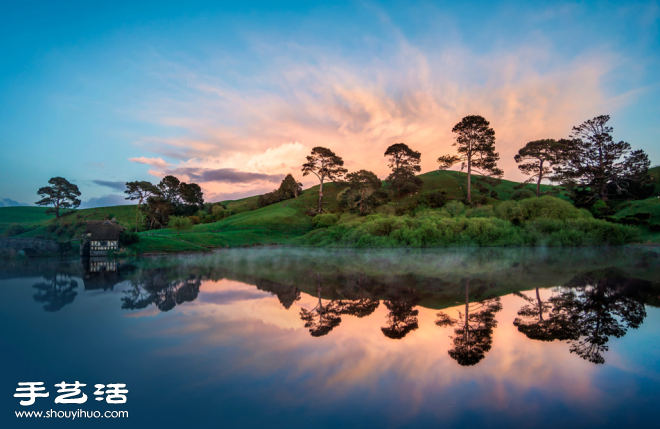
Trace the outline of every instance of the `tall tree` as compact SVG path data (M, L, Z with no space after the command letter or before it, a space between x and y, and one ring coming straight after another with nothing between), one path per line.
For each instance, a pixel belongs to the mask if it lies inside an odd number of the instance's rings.
M317 285L318 303L311 311L304 308L301 309L300 314L301 320L305 322L305 328L308 328L310 333L314 337L318 337L326 335L341 323L340 310L338 303L333 300L324 306L321 297L322 290L321 285L321 275L317 272Z
M71 183L63 177L53 177L48 182L50 186L41 187L37 193L42 199L34 204L41 206L53 206L46 211L46 214L55 213L57 219L60 217L60 209L76 208L82 203L78 198L81 194L77 185Z
M556 168L553 180L560 182L570 190L578 194L584 195L584 203L593 202L597 197L606 202L613 195L627 193L632 182L641 182L647 177L650 164L648 157L642 150L631 151L631 147L629 143L623 141L615 142L612 136L613 128L606 125L610 119L610 115L602 115L586 121L580 125L573 128L571 150L567 152L566 161Z
M138 202L136 217L135 232L138 232L138 224L140 211L140 207L143 201L152 196L160 196L160 189L148 181L133 181L131 182L126 182L126 190L124 191L127 195L126 200L137 200Z
M471 115L465 117L453 127L452 132L456 133L456 140L453 146L457 146L458 155L443 155L437 159L441 169L445 169L450 167L458 162L462 162L461 166L461 170L467 168L467 201L471 202L471 178L472 170L485 176L502 177L503 171L496 166L499 159L499 155L495 150L495 132L486 119L478 115Z
M287 174L287 175L280 184L279 191L283 199L296 198L302 193L302 183L298 182L291 174Z
M562 162L568 151L571 146L571 142L564 139L557 141L553 139L545 139L528 142L523 148L522 147L514 158L519 170L530 177L526 182L530 182L536 179L536 196L540 197L540 187L542 180L548 176L552 171L552 167Z
M323 184L327 180L331 181L342 180L347 171L343 166L345 161L329 149L321 147L313 147L311 155L307 156L307 162L302 167L303 177L311 173L315 175L320 180L318 207L318 213L322 213Z
M397 143L388 147L384 154L388 159L388 167L392 170L386 180L396 191L397 195L417 192L421 188L423 181L414 174L421 171L420 163L421 161L421 153L410 149L405 143Z
M187 204L192 206L196 206L201 209L204 204L203 193L200 186L198 184L192 183L188 184L184 182L182 182L179 187L179 191L183 202Z
M162 197L173 205L181 203L181 198L180 189L181 181L176 177L171 175L167 175L159 182L158 187L162 195Z
M361 170L357 172L349 173L346 177L347 182L349 185L348 192L349 205L355 206L359 207L360 214L364 214L366 209L368 209L375 202L375 198L372 197L374 192L378 190L382 187L382 181L372 172L364 170Z

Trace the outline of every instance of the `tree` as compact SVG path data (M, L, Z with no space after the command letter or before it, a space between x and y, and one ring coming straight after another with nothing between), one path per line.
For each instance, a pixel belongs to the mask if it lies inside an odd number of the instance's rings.
M540 197L540 189L541 181L552 172L552 167L557 164L561 163L571 145L570 141L563 139L559 141L551 139L544 139L529 142L522 148L514 158L519 170L530 177L525 183L532 182L536 177L536 196Z
M486 176L501 177L504 172L496 166L499 159L499 155L495 150L495 132L488 121L481 116L473 115L464 117L461 121L453 127L452 132L456 133L456 140L453 146L457 146L458 155L445 155L438 158L440 169L445 169L450 167L460 161L462 170L467 167L467 201L471 203L471 176L473 168L478 173Z
M598 198L606 202L611 196L628 193L631 183L644 181L648 176L650 161L644 151L640 150L631 151L631 147L629 143L623 141L615 142L612 137L613 128L606 125L610 118L610 115L601 115L572 128L572 144L564 162L555 168L555 174L553 180L560 182L576 195L581 197L583 203L591 203Z
M204 204L203 193L199 185L194 183L189 184L182 182L179 187L180 196L184 203L202 209Z
M349 187L347 191L346 199L349 200L349 206L358 207L360 214L364 214L366 209L376 204L376 199L372 195L382 187L382 182L374 173L365 170L361 170L357 172L349 173L346 177Z
M279 191L283 198L283 199L296 198L302 193L302 183L298 182L291 174L287 174L287 176L283 180L279 188Z
M180 189L181 181L176 177L171 175L167 175L159 182L158 187L160 191L163 198L167 201L173 205L181 204L181 198Z
M163 197L157 196L151 196L147 198L146 203L142 208L145 213L146 219L149 224L150 230L157 226L160 228L168 224L170 215L172 215L174 211L174 207L172 203Z
M71 183L63 177L53 177L48 182L51 186L42 187L36 192L42 199L34 204L41 206L54 206L46 211L47 214L54 213L59 220L60 214L60 209L76 208L82 203L78 198L81 194L77 185Z
M315 175L320 180L318 207L318 213L322 213L323 184L325 180L334 181L342 179L347 171L343 166L345 161L329 149L321 147L313 147L311 155L307 156L307 162L302 166L303 177L311 173Z
M414 174L421 171L420 163L421 159L421 153L413 150L403 143L397 143L388 147L384 154L388 159L389 163L388 166L392 171L386 180L391 186L397 190L396 194L401 195L402 193L411 194L418 191L424 182Z
M474 303L469 302L470 279L467 279L465 289L465 313L459 312L459 319L454 319L441 312L437 314L436 326L458 326L454 330L453 343L454 347L447 353L462 366L470 366L475 365L483 359L492 346L493 329L498 325L494 315L503 308L499 297L486 298Z
M189 218L184 216L171 216L169 222L168 227L172 228L177 231L177 235L179 235L181 231L186 231L192 229L192 224Z
M126 200L137 200L138 202L136 218L135 232L138 232L138 224L140 211L140 207L143 201L152 196L160 196L160 190L150 182L146 181L134 181L130 182L126 182L126 190L124 191L127 195Z
M575 330L572 324L565 318L552 313L553 307L550 301L542 301L538 286L536 289L536 299L527 296L519 292L514 292L514 294L526 300L528 304L522 307L518 312L518 316L514 320L513 325L517 327L518 331L522 333L530 339L549 342L557 340L570 340L575 338Z
M73 302L77 294L75 290L78 286L77 281L73 279L71 275L67 274L61 274L57 271L44 277L44 282L38 283L33 285L38 291L33 297L35 301L45 303L43 309L48 312L56 312L63 308L64 306Z

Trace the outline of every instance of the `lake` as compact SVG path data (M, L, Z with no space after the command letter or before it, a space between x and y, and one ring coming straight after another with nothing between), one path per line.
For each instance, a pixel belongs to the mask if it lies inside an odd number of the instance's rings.
M656 426L660 393L660 249L636 247L565 249L472 249L355 251L276 248L230 249L211 254L100 261L38 259L0 263L1 384L2 427L256 427L283 428L512 427L560 428ZM16 418L15 411L129 411L127 419ZM33 405L22 406L14 396L19 382L43 382L49 397L37 397ZM55 403L59 383L79 382L88 398L83 404ZM95 396L95 384L126 384L126 403L114 404Z

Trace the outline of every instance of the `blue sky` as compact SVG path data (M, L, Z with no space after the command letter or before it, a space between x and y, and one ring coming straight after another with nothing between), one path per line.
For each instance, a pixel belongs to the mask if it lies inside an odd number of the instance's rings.
M384 177L387 167L382 154L388 145L402 140L421 152L424 172L436 168L435 158L451 150L451 127L468 113L485 115L495 129L506 179L521 180L512 158L520 146L533 139L567 137L571 127L599 114L611 114L615 137L647 151L655 165L659 162L660 110L659 35L660 8L657 2L533 2L335 2L331 5L320 2L113 2L102 6L86 2L22 2L4 5L0 23L0 144L3 153L0 174L0 205L34 203L37 189L53 176L63 176L79 185L86 206L122 203L121 183L128 180L157 180L168 172L201 184L208 200L236 198L272 190L288 171L300 178L300 165L313 146L326 145L345 158L349 170L367 168Z

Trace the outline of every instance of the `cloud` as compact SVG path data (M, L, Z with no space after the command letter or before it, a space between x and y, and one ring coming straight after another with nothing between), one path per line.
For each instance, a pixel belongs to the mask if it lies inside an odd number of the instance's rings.
M269 174L245 172L231 168L211 169L187 168L180 168L175 170L169 171L166 173L177 176L182 175L189 177L191 180L204 183L207 182L242 183L243 184L255 182L277 182L282 180L284 176L280 174Z
M1 199L0 200L0 207L5 207L22 206L26 206L28 205L24 203L20 203L14 200L7 198L3 198Z
M100 197L95 197L81 203L80 208L90 208L105 207L121 205L129 205L134 203L126 199L121 195L111 194Z
M344 55L322 47L296 43L282 44L261 42L253 48L269 67L256 67L247 60L241 65L247 72L230 80L196 63L155 56L144 66L156 82L167 83L162 87L145 88L141 105L134 107L134 115L164 131L161 135L146 136L135 144L146 150L180 161L171 169L199 181L207 194L241 193L263 187L262 182L291 173L301 180L300 168L314 145L328 147L342 157L349 171L368 169L382 177L389 173L383 153L392 143L403 142L422 153L423 172L438 169L436 159L441 155L455 153L452 127L466 115L477 114L484 116L496 131L496 145L507 180L524 180L512 158L525 143L537 139L567 137L572 126L604 112L613 114L637 95L632 91L614 92L607 85L611 75L622 69L628 61L624 55L601 49L566 56L541 36L489 49L472 50L456 42L435 46L416 45L395 31L397 37L372 41L374 56ZM166 168L151 162L152 174L161 178ZM226 189L226 184L244 184L243 188ZM222 59L208 57L205 63L214 64ZM307 176L303 182L307 187L315 182Z
M121 181L112 181L96 180L92 180L92 184L93 183L97 185L107 187L117 191L121 191L125 190L126 185L125 182Z
M168 163L161 158L154 157L150 158L144 157L136 157L127 159L131 162L149 165L161 168L163 168L173 165Z

